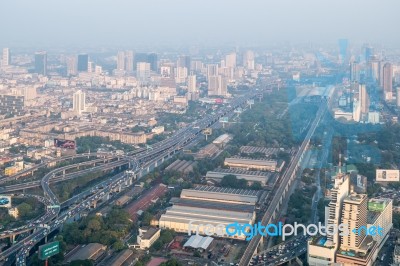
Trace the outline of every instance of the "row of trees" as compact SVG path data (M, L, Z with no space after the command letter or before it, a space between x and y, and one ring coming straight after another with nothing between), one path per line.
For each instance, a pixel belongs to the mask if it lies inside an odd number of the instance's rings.
M115 207L113 207L106 217L100 216L89 216L83 219L79 222L70 223L65 225L62 232L62 236L65 242L72 245L81 244L85 244L94 242L103 244L108 246L112 246L114 250L120 250L124 248L124 243L120 240L132 230L133 225L128 213L122 209Z

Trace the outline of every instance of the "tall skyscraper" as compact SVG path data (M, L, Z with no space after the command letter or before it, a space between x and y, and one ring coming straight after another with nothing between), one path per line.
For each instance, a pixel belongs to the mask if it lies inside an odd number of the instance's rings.
M196 81L196 75L192 75L194 74L188 76L188 92L192 92L191 93L195 92L197 88L195 87L197 86Z
M251 70L253 70L255 67L255 59L254 52L250 50L249 50L245 52L243 56L243 66L248 69Z
M398 107L400 107L400 87L397 87L396 90L396 102Z
M144 82L149 81L150 75L150 71L151 67L150 63L144 62L138 62L137 65L136 73L137 77L138 80Z
M94 73L95 71L95 63L90 61L88 63L88 72L90 73Z
M216 64L208 64L207 67L207 79L209 79L209 77L213 76L217 76L218 74L218 65Z
M350 180L349 176L339 173L335 178L334 186L331 190L331 200L329 203L329 213L327 223L332 226L336 226L337 229L339 227L342 210L342 204L344 199L349 195L350 187ZM329 244L337 249L339 245L340 241L339 237L339 233L334 234L327 234L327 240L331 242Z
M80 90L77 90L73 95L73 110L76 114L80 114L85 111L86 108L85 103L86 101L86 97L85 93Z
M191 60L190 56L184 55L183 56L179 56L177 62L177 68L180 67L186 67L188 71L189 74L191 70Z
M69 76L78 74L77 73L77 61L76 56L71 56L66 58L67 68L67 75Z
M371 81L376 82L379 80L380 72L380 61L377 56L373 55L370 58L368 63L367 64L367 76Z
M128 73L132 73L134 68L133 63L134 65L134 52L130 50L131 51L126 51L125 54L125 69Z
M78 61L77 68L78 72L87 72L88 70L88 55L86 54L79 54L78 57Z
M148 56L148 61L146 62L150 63L150 69L153 71L157 71L158 69L158 57L156 53L150 53Z
M386 63L383 68L383 87L384 99L389 101L392 100L393 81L393 69L392 64L388 63Z
M47 53L44 51L40 52L36 52L35 55L35 73L46 76L47 74Z
M3 48L2 59L2 61L1 66L6 67L4 66L9 66L11 63L11 56L9 48Z
M366 235L366 230L361 227L366 227L367 223L367 214L368 199L366 194L359 194L353 193L346 197L343 201L343 207L341 218L341 223L347 225L350 230L356 229L358 233L351 233L347 235L341 236L341 248L346 250L351 249L355 249L359 248Z
M359 63L355 62L351 62L350 67L350 80L353 82L360 82L360 67Z
M371 58L374 54L374 48L368 45L365 48L365 58L366 62L369 62Z
M226 96L227 94L227 83L226 78L225 78L220 75L216 76L210 76L208 82L208 95L211 96Z
M125 71L125 52L121 51L119 53L118 51L117 58L117 70L123 71L124 69Z
M235 68L236 66L236 53L234 52L231 53L226 55L225 58L225 66L229 68Z
M359 98L361 113L366 114L369 112L369 106L370 102L369 100L369 96L366 89L366 85L364 84L359 84Z
M188 71L186 67L177 67L175 73L175 82L179 84L185 83L188 75Z

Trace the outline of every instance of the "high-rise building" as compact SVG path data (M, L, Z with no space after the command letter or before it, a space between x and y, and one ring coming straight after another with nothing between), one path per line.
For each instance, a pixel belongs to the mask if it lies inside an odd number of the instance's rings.
M383 87L384 99L387 100L392 100L393 79L393 69L392 64L388 63L385 63L383 69Z
M47 53L44 51L40 52L36 52L35 55L35 73L45 76L47 75Z
M226 55L225 58L225 66L229 68L235 68L236 66L236 53L234 52L231 53Z
M179 67L183 67L187 68L189 74L191 70L191 60L190 56L184 55L183 56L179 56L177 62L177 68Z
M76 56L69 56L71 57L67 57L66 61L67 65L67 75L69 76L78 74L77 73L77 63Z
M374 48L370 46L366 46L365 49L365 58L366 62L369 62L371 58L374 54Z
M339 232L331 231L325 236L316 237L309 240L307 248L308 250L307 258L309 266L330 266L335 262L336 256L336 251L340 244L340 237ZM350 189L350 176L341 173L341 166L339 166L340 171L335 178L334 186L331 190L331 199L326 210L325 226L328 228L339 228L341 221L343 202L345 198L349 195Z
M375 241L377 242L378 252L382 247L389 236L389 233L393 226L392 215L393 217L393 200L386 198L375 198L368 201L368 214L367 227L369 228L373 226L377 228L381 227L383 231L382 234L377 234L372 236Z
M88 55L86 54L80 54L78 55L78 59L77 68L78 72L87 72L88 70L88 64L89 60L88 59Z
M126 72L131 73L133 72L134 66L133 67L134 61L134 52L130 50L131 51L126 51L125 54L125 68Z
M208 64L207 67L207 79L209 79L209 77L213 76L217 76L218 74L218 65L216 64Z
M24 96L10 95L0 95L0 115L5 115L6 117L7 118L15 116L19 116L23 115L24 109Z
M153 71L157 71L158 69L158 57L156 53L150 53L148 56L148 61L147 61L150 65L150 69Z
M125 70L125 52L121 51L119 53L118 51L117 58L117 70L123 70L121 71Z
M225 78L220 75L216 76L210 76L208 82L208 95L211 96L226 96L227 94L227 83L226 78Z
M360 67L359 63L355 62L351 62L350 67L350 80L353 82L360 82Z
M197 87L196 80L196 75L192 75L194 74L188 76L188 92L191 92L192 93L196 91L197 90L196 85Z
M188 75L188 71L186 67L177 67L175 73L175 82L179 84L185 83Z
M328 225L336 226L337 229L339 227L342 210L342 204L344 199L349 195L350 187L350 180L349 176L340 173L336 176L334 186L331 190L331 200L329 203L329 215L327 221ZM339 235L338 233L334 234L328 234L327 239L331 245L337 248L340 242Z
M368 230L367 224L368 218L368 199L366 194L358 194L354 192L344 199L343 204L342 216L341 220L343 225L347 226L349 233L341 235L341 243L340 247L336 252L336 263L339 265L372 265L375 260L377 252L377 243L371 235L367 234ZM375 232L379 232L377 228Z
M11 63L11 56L9 48L3 48L2 59L2 61L1 66L6 67L4 66L9 66Z
M243 66L248 69L251 70L253 70L255 67L255 59L254 52L250 50L249 50L245 52L243 56Z
M85 93L80 90L77 90L73 95L73 110L76 114L80 114L85 111L86 107L85 103L86 101L86 97Z
M340 247L345 250L359 248L366 235L367 216L368 204L368 199L366 194L360 194L352 193L343 200L343 204L341 218L341 223L345 225L351 230L356 229L358 233L350 233L346 235L341 236L341 243Z
M366 89L366 85L364 84L359 84L359 98L361 113L366 114L369 112L369 105L370 103L369 96Z
M151 67L150 63L144 62L138 62L137 64L136 71L136 75L138 80L144 82L145 82L149 81L150 77L150 71Z
M377 56L373 55L372 55L369 60L367 66L367 76L371 81L376 82L380 79L380 61Z
M94 73L95 71L95 63L90 61L88 63L88 72L90 73Z
M396 90L396 102L398 107L400 107L400 87L397 87Z

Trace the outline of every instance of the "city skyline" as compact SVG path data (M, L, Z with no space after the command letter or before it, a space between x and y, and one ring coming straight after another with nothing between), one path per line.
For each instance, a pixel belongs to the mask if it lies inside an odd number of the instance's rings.
M344 0L325 2L310 0L295 2L287 0L278 2L253 0L249 2L235 1L214 1L208 0L200 2L177 0L167 2L151 1L135 3L125 0L114 3L103 1L69 1L62 4L47 0L42 0L40 6L35 2L20 0L0 3L2 10L9 10L0 17L0 23L8 26L3 30L0 45L12 47L45 47L58 46L62 47L77 46L142 46L173 45L177 46L188 45L269 45L286 42L293 43L328 43L340 38L350 38L355 43L370 42L381 42L391 46L400 43L400 38L393 34L393 29L390 25L396 25L396 11L400 6L398 1L368 2L358 0L349 2Z

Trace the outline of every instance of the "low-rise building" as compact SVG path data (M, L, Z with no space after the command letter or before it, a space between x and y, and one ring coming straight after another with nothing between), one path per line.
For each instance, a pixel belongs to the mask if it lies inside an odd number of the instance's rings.
M139 246L140 249L146 249L150 248L153 243L160 237L160 232L162 231L158 228L152 227L141 227L143 228L139 228L139 233L137 237L137 242Z
M272 171L276 172L280 172L282 169L284 165L284 161L279 162L275 160L270 160L254 159L242 157L231 157L225 159L224 164L225 166L229 166L231 168L236 168L248 170Z
M106 250L107 246L97 243L91 243L86 245L82 245L77 251L66 259L67 263L78 260L91 260L96 261L104 252Z

